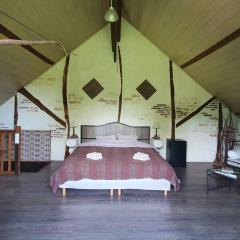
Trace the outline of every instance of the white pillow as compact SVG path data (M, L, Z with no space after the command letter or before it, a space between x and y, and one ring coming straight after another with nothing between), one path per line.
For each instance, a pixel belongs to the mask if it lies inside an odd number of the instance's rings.
M130 140L137 141L138 137L135 135L125 135L117 134L118 141L119 140Z
M236 159L240 158L240 149L236 149L238 150L229 150L228 153L228 157L232 159Z
M116 140L116 136L114 135L108 135L104 136L98 135L100 136L96 136L96 140Z

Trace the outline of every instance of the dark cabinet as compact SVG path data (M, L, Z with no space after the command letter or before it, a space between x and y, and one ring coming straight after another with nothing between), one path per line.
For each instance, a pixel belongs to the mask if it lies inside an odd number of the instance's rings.
M174 167L186 167L186 158L187 142L183 140L179 139L171 140L172 139L167 139L166 148L166 160Z

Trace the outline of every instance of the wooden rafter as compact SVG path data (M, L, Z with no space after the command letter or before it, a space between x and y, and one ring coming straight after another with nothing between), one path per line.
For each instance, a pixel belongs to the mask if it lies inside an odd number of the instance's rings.
M114 22L110 24L111 32L111 37L112 49L114 56L114 62L116 62L117 58L117 51L118 51L117 47L117 43L120 42L121 36L121 24L122 6L122 0L113 0L112 2L113 6L117 13L119 18L118 21Z
M35 49L32 46L28 45L21 45L21 46L32 54L34 55L46 63L50 65L53 65L55 62L51 60ZM0 33L7 37L8 38L18 40L23 40L20 38L15 34L8 29L4 26L1 23L0 25Z
M239 28L233 32L229 35L215 44L210 47L196 56L190 60L181 65L181 68L185 68L196 62L197 62L214 52L219 49L231 42L237 38L240 37L240 28Z
M178 127L185 123L185 122L189 120L196 115L209 104L217 98L214 96L213 96L198 108L194 111L181 120L176 124L176 127Z
M51 117L59 123L65 127L66 127L66 125L65 121L64 121L57 116L43 104L28 91L23 87L24 88L21 88L18 92L20 93L32 102Z

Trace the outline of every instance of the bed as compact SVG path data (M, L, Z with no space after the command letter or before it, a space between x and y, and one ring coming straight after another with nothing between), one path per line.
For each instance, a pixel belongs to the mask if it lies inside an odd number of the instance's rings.
M146 126L130 126L119 123L107 123L109 124L95 126L93 125L81 125L81 142L70 155L63 161L55 172L51 177L49 184L54 194L60 188L64 197L66 194L66 189L108 189L111 197L117 189L117 194L121 195L123 189L157 190L163 191L165 196L171 189L171 185L177 192L180 188L179 181L174 170L167 161L162 158L153 146L149 145L150 139L150 127ZM138 159L133 159L134 154L142 153L148 156L151 159L143 161ZM101 154L102 158L97 160L87 158L87 154L95 152ZM119 136L117 141L114 136Z

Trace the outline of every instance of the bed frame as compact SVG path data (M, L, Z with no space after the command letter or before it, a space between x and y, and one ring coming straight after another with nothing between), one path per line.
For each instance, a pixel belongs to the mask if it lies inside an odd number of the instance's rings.
M80 130L81 128L81 143L89 141L96 139L96 136L101 135L118 135L116 134L128 135L137 136L139 141L147 143L151 142L150 141L150 127L148 126L131 126L121 123L113 122L102 125L81 125Z
M146 143L150 143L150 127L148 126L131 126L121 123L113 122L101 125L81 125L80 128L81 143L94 140L96 139L96 135L97 136L103 135L101 136L110 135L115 135L119 134L126 135L137 136L138 141L144 142ZM110 189L109 192L111 197L113 196L115 192L116 192L119 197L122 193L122 189ZM62 188L62 195L66 197L66 188ZM166 197L168 191L164 189L164 196Z

